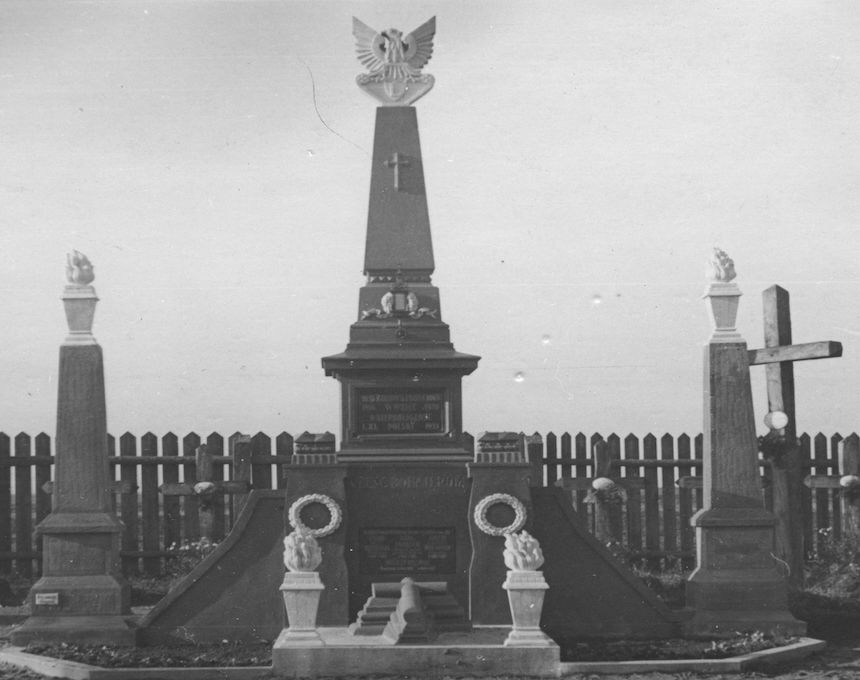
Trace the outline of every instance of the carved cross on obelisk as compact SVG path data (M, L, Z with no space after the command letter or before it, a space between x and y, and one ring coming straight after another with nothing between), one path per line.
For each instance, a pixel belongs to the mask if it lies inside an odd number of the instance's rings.
M788 564L788 582L795 587L802 586L804 549L803 543L802 504L803 474L797 442L793 365L794 361L839 357L843 354L841 343L829 341L792 345L789 292L775 284L763 292L765 337L765 349L749 350L749 366L766 364L766 373L769 413L782 412L786 414L788 422L779 434L786 443L780 456L772 462L773 511L779 520L776 535L777 555Z
M395 152L391 157L385 161L385 166L389 168L393 168L394 183L393 186L396 191L400 191L401 187L400 180L400 168L402 167L406 168L411 166L411 162L407 158L400 155L399 152Z

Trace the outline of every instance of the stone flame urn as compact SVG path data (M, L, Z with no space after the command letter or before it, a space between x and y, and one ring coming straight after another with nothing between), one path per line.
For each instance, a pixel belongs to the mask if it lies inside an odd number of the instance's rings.
M67 283L62 298L70 334L66 339L66 344L96 344L92 331L96 305L98 301L94 288L91 284L94 279L93 266L84 254L74 251L67 256Z
M538 541L523 530L520 534L506 534L505 539L504 560L509 570L503 588L507 590L513 625L512 629L504 643L505 646L519 646L546 647L554 644L550 638L539 629L540 621L545 592L549 587L539 569L544 560Z
M736 276L733 260L722 250L716 247L707 265L707 271L710 282L703 296L707 302L711 315L713 327L713 332L709 342L737 342L743 340L736 330L736 322L739 305L739 299L742 294L738 286L732 281Z
M321 592L325 587L316 571L322 559L321 551L315 539L308 533L301 531L294 531L284 539L285 549L284 562L288 570L280 587L284 600L289 626L279 636L276 646L323 646L324 644L316 628L316 621Z

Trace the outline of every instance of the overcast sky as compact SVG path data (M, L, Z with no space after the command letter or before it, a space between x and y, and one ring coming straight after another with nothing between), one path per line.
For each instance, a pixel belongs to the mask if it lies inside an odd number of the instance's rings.
M791 291L795 341L840 340L845 357L797 365L798 430L848 433L860 427L860 191L860 144L860 4L846 2L530 2L142 1L7 1L0 3L0 208L4 254L0 277L0 431L55 432L58 347L67 332L61 304L66 251L77 248L94 262L99 301L94 332L105 352L109 427L112 432L339 432L339 384L322 373L320 357L342 351L359 310L375 103L357 88L352 15L375 28L410 30L437 16L436 48L425 72L435 75L436 87L417 104L442 312L457 350L484 357L475 373L464 379L464 419L467 430L697 433L702 425L702 345L710 332L703 301L705 259L716 245L734 258L742 291L739 329L752 347L762 346L761 291L776 282ZM765 415L764 368L753 368L757 425Z

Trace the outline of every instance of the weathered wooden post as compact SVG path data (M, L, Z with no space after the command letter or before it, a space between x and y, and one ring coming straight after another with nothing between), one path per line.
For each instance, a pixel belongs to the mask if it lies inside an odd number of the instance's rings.
M60 349L55 472L52 501L53 511L36 529L43 542L43 577L32 587L28 599L31 616L11 637L14 645L25 645L34 640L91 644L133 644L135 639L133 624L124 617L130 613L130 587L120 574L119 541L122 525L113 512L111 500L112 488L109 471L105 387L102 350L91 333L97 299L92 283L94 279L93 268L86 257L75 251L68 256L67 279L63 300L70 332Z
M747 345L735 328L740 291L735 282L734 262L723 252L716 248L710 264L710 283L704 295L712 316L714 330L704 349L704 386L703 507L691 520L697 534L697 567L687 583L687 601L696 613L683 627L690 636L734 635L738 631L758 631L771 634L798 635L805 633L806 625L792 616L788 610L786 581L776 568L774 554L776 517L764 508L760 486Z
M605 544L623 544L623 507L625 499L623 488L612 479L612 461L619 459L618 451L613 451L605 441L598 441L595 446L595 475L596 479L592 481L592 489L586 501L594 503L595 534L598 539Z
M829 341L793 345L788 291L775 284L763 292L765 349L749 350L749 365L765 365L769 413L785 413L787 421L775 428L771 426L773 446L766 446L763 450L771 462L773 511L778 520L776 532L776 555L788 565L787 580L792 587L799 588L803 585L804 548L803 543L803 510L802 495L803 473L797 437L793 362L842 356L841 343Z
M620 460L619 452L601 439L594 444L595 476L591 478L564 478L557 481L555 485L572 492L572 502L575 502L575 492L585 490L589 492L585 502L593 504L595 515L595 535L604 543L623 543L623 508L627 501L627 491L631 489L641 490L646 486L646 479L639 477L619 477L617 469L617 465Z
M247 502L251 488L251 436L244 434L235 434L230 440L232 467L231 479L235 481L247 483L247 490L243 492L237 492L232 495L233 505L233 522L240 515Z
M198 515L201 537L211 542L214 540L215 502L219 500L226 494L247 494L250 490L250 484L245 480L219 481L213 481L213 458L207 447L203 445L197 448L195 454L198 481L194 484L186 483L165 483L159 486L159 491L165 496L178 496L195 497L199 500L198 507Z

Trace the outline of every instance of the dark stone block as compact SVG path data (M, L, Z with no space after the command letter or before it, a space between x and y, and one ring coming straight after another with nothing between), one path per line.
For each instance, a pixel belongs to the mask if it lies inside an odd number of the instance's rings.
M595 539L581 522L561 488L531 488L534 517L531 532L540 543L546 560L542 570L549 588L544 603L541 628L550 635L573 636L587 638L668 638L680 636L681 615L670 610L600 543Z
M468 571L471 555L468 507L471 482L467 477L465 466L453 464L427 465L355 465L350 465L345 482L347 501L347 546L346 561L349 573L349 614L352 621L370 596L373 583L397 581L406 577L421 581L446 581L452 595L465 606L469 599Z
M348 578L345 556L347 528L351 521L344 486L345 466L336 464L316 465L291 465L286 470L287 486L285 512L303 495L322 494L328 496L341 508L344 518L340 527L331 534L316 538L322 552L322 560L318 572L325 589L321 591L317 619L317 626L346 626L349 622L347 606ZM301 521L312 530L326 526L331 518L325 507L318 502L305 506L300 515ZM286 516L281 525L288 533L293 531Z
M530 530L528 519L532 514L529 484L530 465L526 463L475 463L468 466L472 487L468 513L473 551L469 572L471 600L470 605L470 618L474 624L493 625L511 625L511 616L507 596L502 587L508 572L503 560L504 540L503 536L492 536L485 533L475 524L473 517L476 507L485 497L498 493L508 494L522 502L526 509L527 524L523 528ZM515 517L514 510L500 503L490 506L486 518L491 525L499 527L509 526Z
M284 603L278 589L283 579L284 491L251 491L248 501L230 535L141 620L140 643L148 645L179 643L193 641L202 642L275 640L285 625Z

